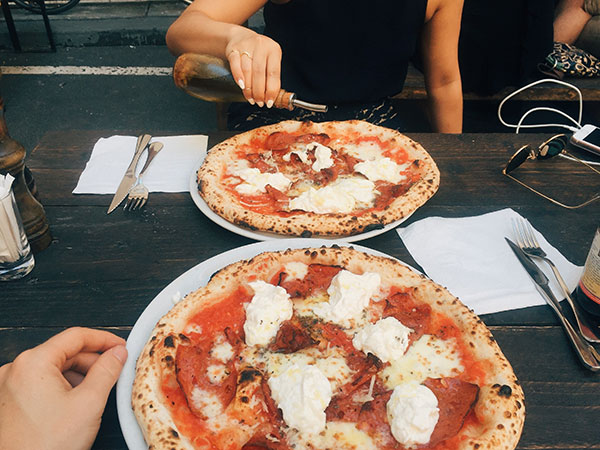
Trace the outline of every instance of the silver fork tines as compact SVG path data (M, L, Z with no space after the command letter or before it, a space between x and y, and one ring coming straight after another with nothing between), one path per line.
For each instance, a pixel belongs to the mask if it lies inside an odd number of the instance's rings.
M129 190L127 201L124 207L125 210L134 210L138 208L142 208L148 200L149 192L147 188L143 183L142 178L155 156L160 152L163 147L163 144L159 142L152 142L149 147L147 159L137 179L136 183L130 191Z
M130 210L134 210L138 208L142 208L146 204L149 194L148 190L143 183L141 177L140 177L137 184L132 188L128 195L127 201L123 209Z
M524 253L530 256L544 260L551 268L560 286L567 301L573 312L578 328L582 335L587 341L596 343L600 342L600 337L596 335L592 329L581 315L575 303L570 294L570 291L560 273L555 265L547 256L546 252L541 248L530 223L524 219L518 218L513 220L513 228L515 232L517 243Z

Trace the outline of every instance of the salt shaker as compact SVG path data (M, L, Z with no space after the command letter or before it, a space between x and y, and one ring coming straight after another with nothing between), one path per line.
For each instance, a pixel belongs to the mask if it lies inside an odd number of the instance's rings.
M0 174L0 281L6 281L20 278L28 274L34 268L34 258L29 245L23 226L12 189L12 184L15 178L8 174L5 176Z

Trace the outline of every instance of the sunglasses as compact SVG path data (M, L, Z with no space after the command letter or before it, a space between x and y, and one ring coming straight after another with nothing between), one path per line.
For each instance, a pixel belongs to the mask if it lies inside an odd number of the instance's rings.
M569 153L565 150L568 144L568 138L564 133L553 137L544 142L535 149L528 145L523 146L511 157L502 171L502 173L533 192L559 206L569 209L576 209L587 205L600 198L600 194L597 194L592 198L578 205L568 205L560 202L542 193L511 175L512 172L523 164L526 160L537 160L549 159L555 156L560 155L569 159L582 163L598 174L600 174L600 172L589 164Z

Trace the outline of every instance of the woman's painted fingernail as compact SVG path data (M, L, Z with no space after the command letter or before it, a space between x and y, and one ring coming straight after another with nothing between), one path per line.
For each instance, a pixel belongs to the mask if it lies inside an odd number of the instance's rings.
M253 98L249 98L248 101L251 105L254 105L256 103L254 99Z
M238 82L239 87L243 90L244 88L245 90L245 84L243 80L244 79L239 79Z
M257 105L262 108L264 106L264 102L260 101L256 103L258 104Z
M271 108L273 106L274 102L271 98L270 100L268 100L266 104L268 108Z

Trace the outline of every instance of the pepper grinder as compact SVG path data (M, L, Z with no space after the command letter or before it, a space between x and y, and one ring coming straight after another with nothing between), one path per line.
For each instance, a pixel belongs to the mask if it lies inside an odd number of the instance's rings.
M26 152L23 146L9 136L5 120L3 99L0 94L0 174L10 173L15 179L13 186L13 191L27 237L33 252L38 252L49 246L52 240L44 209L42 205L31 192L28 186L30 186L37 192L34 181L24 163ZM26 171L29 179L25 179Z

